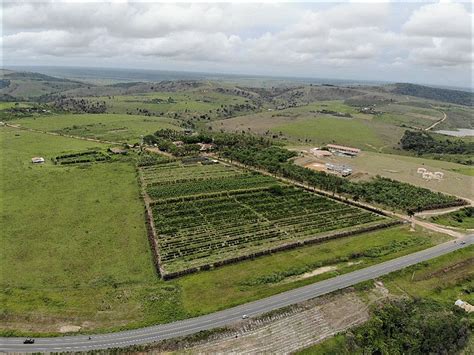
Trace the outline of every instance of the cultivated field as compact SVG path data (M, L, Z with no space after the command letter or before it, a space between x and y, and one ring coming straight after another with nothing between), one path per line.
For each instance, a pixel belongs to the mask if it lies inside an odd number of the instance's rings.
M347 233L389 222L387 219L374 213L306 192L301 189L279 184L275 179L222 164L208 165L194 164L188 166L177 161L143 168L142 173L148 195L153 201L151 205L157 236L157 242L163 276L169 278L185 273L220 265L234 261L292 247L321 239L334 237L343 231Z

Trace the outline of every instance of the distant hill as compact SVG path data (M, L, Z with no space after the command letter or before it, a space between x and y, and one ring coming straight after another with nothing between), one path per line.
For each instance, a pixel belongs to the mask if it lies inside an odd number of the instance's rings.
M38 73L26 72L19 72L3 70L2 73L3 78L0 83L0 94L4 99L12 97L21 100L34 99L43 96L62 92L68 90L75 89L88 86L86 84L68 79L58 78Z
M406 83L397 83L391 91L396 94L412 96L433 100L446 102L463 105L470 106L474 106L474 93L458 90L454 90L430 87L426 86L412 84Z

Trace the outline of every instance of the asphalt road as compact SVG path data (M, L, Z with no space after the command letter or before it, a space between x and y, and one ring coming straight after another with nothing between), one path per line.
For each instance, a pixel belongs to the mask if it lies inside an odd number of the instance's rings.
M37 338L34 344L23 344L24 338L0 338L0 352L48 352L71 351L82 351L111 348L150 343L156 341L187 335L201 331L232 324L241 320L243 315L256 316L277 309L304 301L341 289L348 287L363 281L370 280L417 263L431 259L464 247L474 244L474 233L456 241L451 241L425 250L326 280L232 308L207 315L167 324L153 326L134 330L105 334L93 335L91 340L88 336L81 335L50 338Z

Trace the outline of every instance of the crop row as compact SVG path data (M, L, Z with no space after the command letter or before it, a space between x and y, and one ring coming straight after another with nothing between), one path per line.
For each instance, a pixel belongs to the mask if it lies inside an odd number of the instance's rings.
M160 201L152 206L155 226L159 235L158 242L161 259L167 270L173 271L206 263L210 260L221 260L229 257L274 247L292 241L304 240L326 232L379 222L383 218L373 213L290 187L286 187L276 190L268 189L196 198L186 198Z
M171 198L179 196L184 196L207 193L212 193L222 191L242 190L242 189L266 187L276 183L273 178L256 174L242 174L242 175L203 179L199 180L182 180L175 183L166 183L148 186L147 191L148 195L153 199L160 199Z
M53 159L54 163L62 165L75 164L94 162L104 161L110 159L110 156L102 152L98 151L88 151L58 156Z
M162 164L155 166L147 167L142 169L144 180L147 185L171 182L176 182L181 180L185 180L209 178L217 178L240 175L245 173L245 171L236 169L231 167L220 164L212 165L206 165L196 164L188 165L177 163L171 163L167 164Z

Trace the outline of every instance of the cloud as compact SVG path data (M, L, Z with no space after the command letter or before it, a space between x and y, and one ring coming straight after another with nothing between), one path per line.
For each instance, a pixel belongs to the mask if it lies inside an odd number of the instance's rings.
M368 3L320 4L314 3L248 4L226 3L169 3L125 2L121 3L33 2L4 2L3 13L3 59L8 63L35 61L42 58L49 64L53 62L64 64L69 62L92 63L122 63L124 57L130 62L143 63L163 62L173 63L185 70L189 67L255 70L259 68L289 74L321 71L327 77L332 73L373 71L393 66L409 71L422 67L427 70L442 68L470 68L472 61L472 9L461 3L418 4Z
M468 38L472 37L473 16L462 3L437 3L423 6L414 12L408 21L404 24L403 28L404 32L410 35L429 37L449 37L460 38L458 37Z

